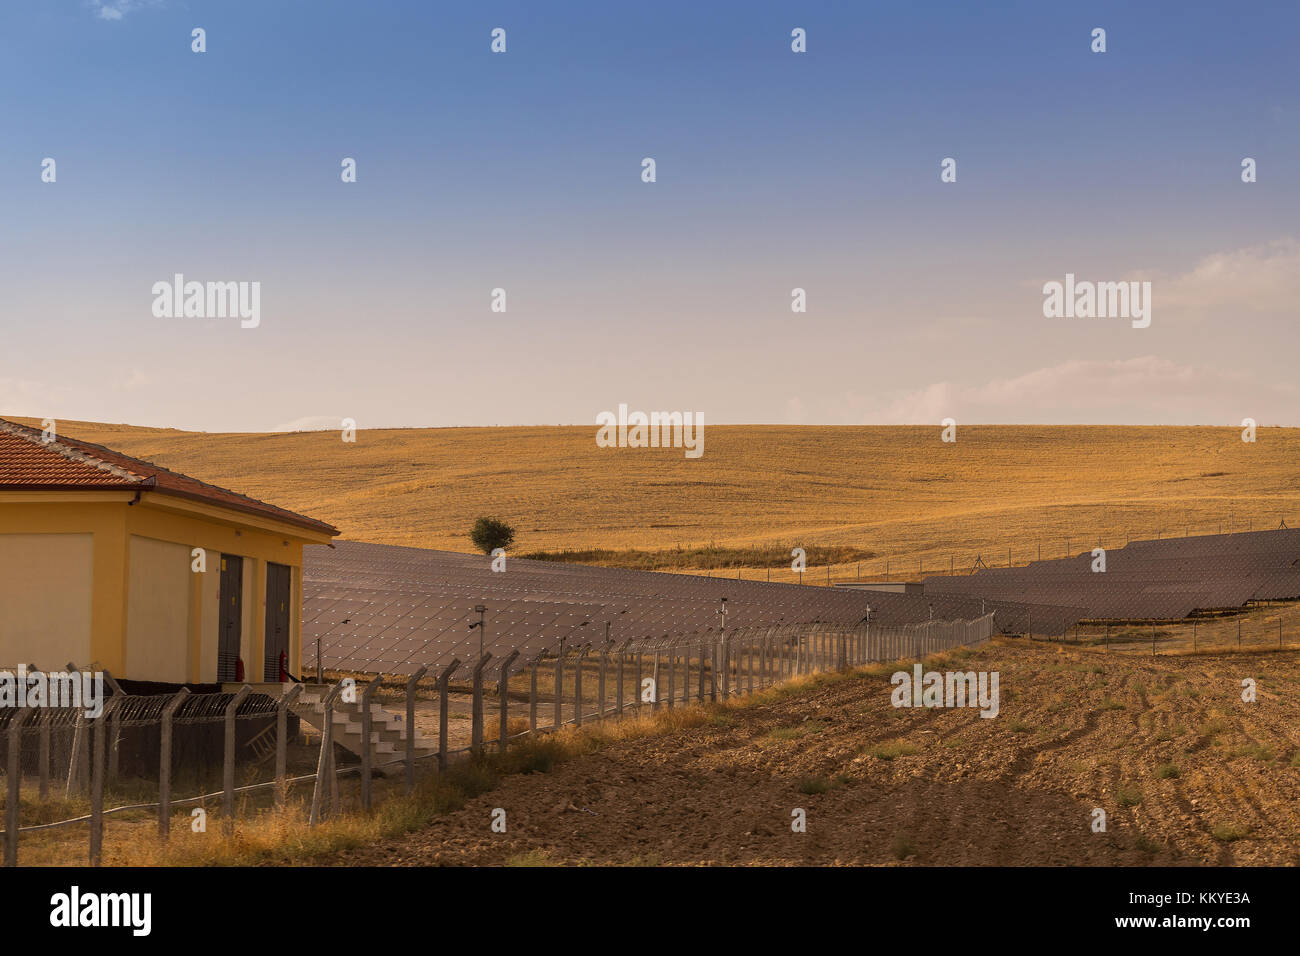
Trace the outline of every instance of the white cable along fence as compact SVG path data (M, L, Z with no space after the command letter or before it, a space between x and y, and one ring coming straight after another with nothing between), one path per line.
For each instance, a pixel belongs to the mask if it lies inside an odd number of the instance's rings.
M218 809L223 833L234 832L238 800L259 810L283 807L294 788L310 785L309 824L342 812L339 779L356 773L360 779L358 806L371 809L373 775L404 777L406 792L414 791L418 774L442 770L453 759L505 751L514 740L588 722L621 719L753 693L796 677L872 663L908 659L986 642L995 631L993 613L976 619L894 626L809 624L743 628L553 649L526 659L517 651L498 657L486 652L472 664L455 659L423 665L403 676L331 674L332 683L276 685L282 693L256 692L249 684L229 693L129 695L108 674L102 712L93 718L72 707L0 707L0 747L5 777L4 864L16 866L21 838L45 831L85 827L89 863L101 863L106 819L127 814L135 826L155 813L158 837L168 839L175 811Z

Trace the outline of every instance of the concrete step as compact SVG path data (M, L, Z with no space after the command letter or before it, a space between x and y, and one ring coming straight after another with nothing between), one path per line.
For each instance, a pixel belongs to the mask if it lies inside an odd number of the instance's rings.
M371 723L369 745L373 765L388 764L405 756L407 732L406 721L373 701L370 706ZM360 756L364 747L362 733L361 702L348 703L335 699L332 715L333 740L348 750ZM330 689L317 685L308 685L295 703L292 710L317 729L324 729L324 708L323 699ZM414 750L416 758L436 753L436 747L416 733ZM393 764L386 772L400 771L403 764Z

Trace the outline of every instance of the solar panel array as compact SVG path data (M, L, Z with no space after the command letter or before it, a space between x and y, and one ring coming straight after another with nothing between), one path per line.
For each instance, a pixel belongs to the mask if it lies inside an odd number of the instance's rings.
M423 665L478 660L477 604L485 606L484 650L499 658L517 649L524 661L545 651L613 640L671 638L717 631L723 622L719 611L726 597L727 629L815 623L858 625L870 612L872 622L889 625L935 620L970 620L997 609L1000 624L1020 613L1077 621L1081 609L1029 609L1023 605L948 594L929 600L921 596L727 579L509 558L504 572L492 572L489 557L358 542L340 542L332 549L308 547L304 561L303 655L310 667L319 639L322 663L328 668L408 675Z
M1086 618L1101 620L1182 619L1194 611L1237 608L1253 600L1284 600L1300 597L1300 530L1276 530L1135 541L1123 548L1105 550L1105 573L1093 571L1094 558L1091 551L1066 559L1033 562L1023 567L981 570L969 576L937 576L924 579L926 595L982 596L991 599L1010 598L1032 602L1067 603L1086 607Z

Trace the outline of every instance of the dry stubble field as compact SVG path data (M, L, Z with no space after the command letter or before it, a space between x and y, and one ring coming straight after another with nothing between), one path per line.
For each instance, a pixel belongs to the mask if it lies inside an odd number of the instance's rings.
M862 576L880 574L888 556L892 576L972 566L978 554L989 564L1005 564L1009 545L1014 563L1064 554L1067 536L1074 554L1102 541L1111 548L1132 537L1276 527L1281 517L1300 526L1300 430L1262 427L1254 444L1243 443L1237 428L982 426L960 427L956 444L941 443L939 427L707 426L704 457L687 461L680 449L599 449L593 427L474 428L361 430L355 444L343 443L338 432L278 434L212 434L63 421L61 431L332 522L347 539L471 551L466 534L476 515L495 514L517 526L516 553L592 548L657 550L706 546L770 549L778 562L772 579L787 578L790 547L841 546L863 551ZM833 569L841 581L858 573L855 560ZM741 570L759 574L757 561Z

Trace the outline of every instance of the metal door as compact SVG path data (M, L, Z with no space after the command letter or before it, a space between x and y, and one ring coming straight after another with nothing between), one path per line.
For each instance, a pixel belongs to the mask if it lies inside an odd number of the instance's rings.
M243 562L242 557L222 554L221 559L221 571L219 595L220 609L217 678L218 682L234 682L237 678L237 665L242 637L242 574Z
M289 648L291 569L287 566L268 562L267 572L264 671L264 681L278 682L280 678L280 661L282 653L286 655L286 670L288 666L287 656Z

